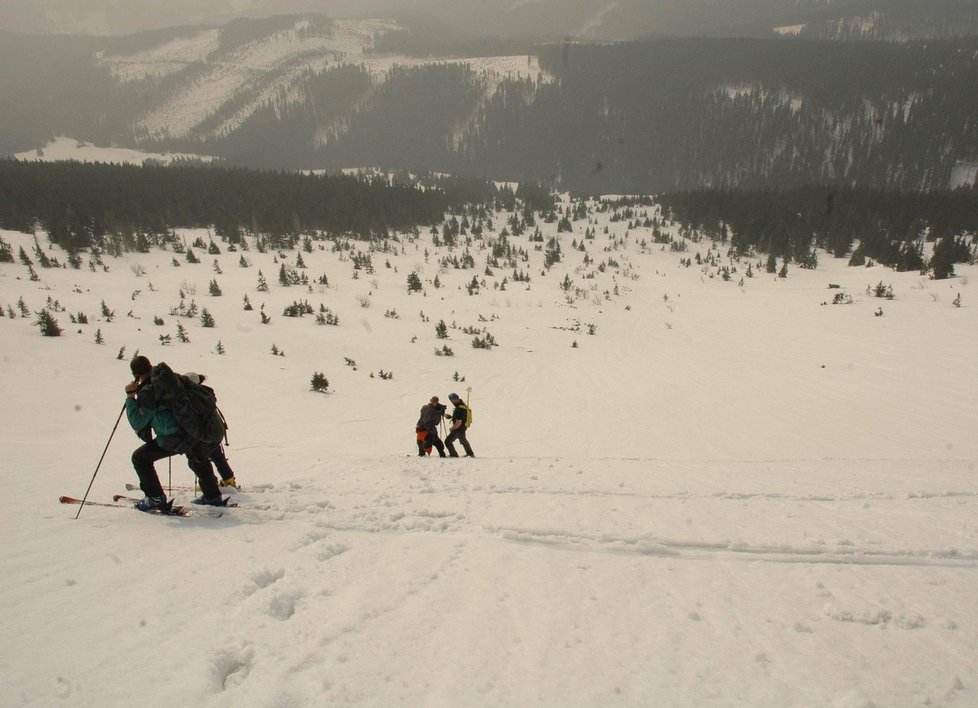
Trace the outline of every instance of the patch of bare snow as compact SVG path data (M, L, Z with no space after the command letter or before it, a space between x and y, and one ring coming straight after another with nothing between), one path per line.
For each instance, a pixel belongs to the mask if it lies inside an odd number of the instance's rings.
M221 29L206 29L188 35L176 38L158 46L134 54L122 56L116 55L107 56L102 53L97 54L98 62L107 68L115 79L121 82L129 82L142 80L152 77L164 77L182 70L192 63L203 62L213 52L219 48Z
M100 162L105 163L142 165L146 160L153 160L166 165L176 160L198 160L206 162L215 161L215 157L184 153L159 153L116 147L101 147L60 135L39 149L15 154L14 158L27 161L74 161L90 163Z

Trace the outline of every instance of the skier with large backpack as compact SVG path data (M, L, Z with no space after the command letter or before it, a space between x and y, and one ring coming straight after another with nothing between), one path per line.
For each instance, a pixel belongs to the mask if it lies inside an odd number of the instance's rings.
M125 386L127 396L125 410L130 424L145 443L132 453L132 462L145 497L134 505L141 511L168 511L173 501L167 499L154 466L155 461L179 454L186 455L189 467L197 477L203 495L193 503L216 506L226 505L209 459L210 452L223 435L223 423L216 411L216 399L202 387L176 374L164 362L153 366L146 356L136 356L130 365L134 380Z
M210 453L209 458L220 477L219 487L233 487L239 490L239 485L235 473L231 467L224 451L224 445L227 441L226 431L228 427L222 412L217 408L218 413L223 421L225 432L223 439L216 444ZM182 375L191 382L202 386L214 395L214 391L211 386L204 384L207 376L194 372L188 372Z

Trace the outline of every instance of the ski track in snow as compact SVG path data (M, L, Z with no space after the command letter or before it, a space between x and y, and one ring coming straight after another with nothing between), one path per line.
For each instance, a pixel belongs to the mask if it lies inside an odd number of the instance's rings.
M925 512L946 514L965 501L978 498L978 491L908 492L864 491L841 494L788 495L783 493L735 491L657 493L587 488L548 488L542 485L499 486L464 481L499 463L482 460L461 462L477 469L456 472L448 482L432 480L424 465L404 468L397 489L386 485L384 493L364 500L360 491L351 492L349 498L295 482L289 492L266 486L258 504L241 502L262 513L251 516L250 523L274 519L316 518L327 511L330 520L316 522L318 527L345 534L397 533L484 537L578 551L667 555L692 559L733 559L785 563L829 563L877 565L909 565L978 568L978 543L964 549L953 547L883 547L878 538L858 540L828 538L814 523L806 527L806 533L815 536L808 544L769 542L759 544L735 539L685 539L657 530L639 535L585 534L578 528L538 528L488 524L471 510L492 508L494 496L531 498L539 516L550 516L550 505L567 505L547 498L568 498L586 507L599 503L619 505L693 502L716 509L716 515L727 520L742 514L745 529L752 514L804 516L799 509L810 507L814 519L821 504L851 509L850 514L871 513L900 519L896 510L908 504L937 504ZM235 494L235 500L248 499L248 493ZM881 531L878 520L872 528L874 535Z

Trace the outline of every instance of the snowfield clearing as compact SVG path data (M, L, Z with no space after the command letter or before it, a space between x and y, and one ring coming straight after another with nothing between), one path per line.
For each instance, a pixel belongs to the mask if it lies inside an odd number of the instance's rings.
M724 247L704 240L676 253L652 243L651 229L592 206L569 234L537 218L543 238L559 237L562 258L544 275L543 255L525 235L508 239L528 254L522 283L505 264L487 271L488 239L497 239L510 214L492 214L495 229L453 250L434 245L427 229L371 254L373 272L353 269L352 254L369 244L351 241L352 252L315 240L310 251L267 252L195 249L199 265L167 250L103 259L108 268L52 269L0 263L3 464L0 685L5 706L151 706L833 706L841 708L978 705L978 443L976 431L978 316L977 268L958 264L956 278L943 281L882 268L852 268L822 252L816 271L790 266L786 280L764 272L762 258L730 263ZM230 423L228 455L243 488L222 519L163 518L121 509L59 505L58 495L83 496L123 403L129 360L137 351L178 370L205 372ZM417 458L413 430L422 403L453 391L472 396L474 459ZM128 458L139 442L123 420L114 434L89 498L103 503L137 481ZM338 327L282 315L286 306L306 301L339 317ZM165 486L193 483L183 457L156 464ZM48 306L65 333L42 338L33 314ZM214 329L179 314L181 296L214 316ZM34 260L34 236L4 231L0 237ZM309 287L279 285L281 266L308 274ZM477 350L465 330L491 334L499 346ZM440 262L467 250L477 265L464 270ZM309 390L316 371L330 380L326 394ZM417 271L425 292L408 294L407 276ZM878 282L893 287L892 301L871 295ZM636 207L635 220L656 216L652 208ZM182 230L188 244L212 235ZM38 235L47 255L67 260ZM270 291L256 290L260 269ZM716 265L695 264L712 252ZM178 322L191 341L178 342ZM839 292L852 303L830 304Z

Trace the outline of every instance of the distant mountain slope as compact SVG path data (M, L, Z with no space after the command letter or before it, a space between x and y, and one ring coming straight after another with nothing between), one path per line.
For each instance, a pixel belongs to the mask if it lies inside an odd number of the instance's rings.
M805 41L794 38L808 30L792 26L780 39L661 39L621 43L584 43L566 39L537 45L517 40L465 43L457 38L419 50L432 35L413 33L392 20L333 20L314 14L236 21L222 27L185 27L113 39L0 37L0 153L13 154L38 148L57 135L98 144L218 156L233 164L280 169L335 169L367 165L393 169L428 170L541 182L576 191L631 193L686 188L827 183L886 188L929 189L969 183L978 154L978 38L902 43Z

